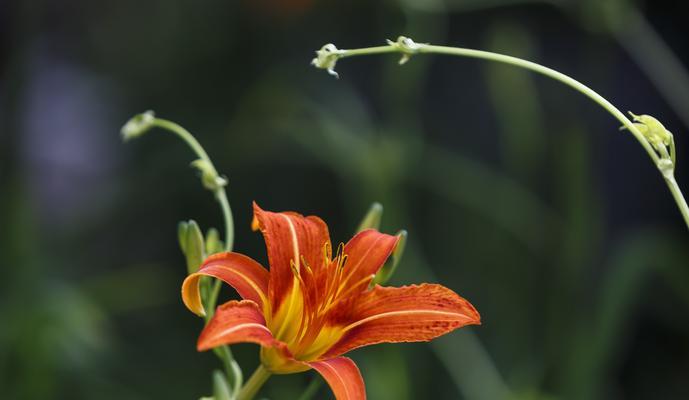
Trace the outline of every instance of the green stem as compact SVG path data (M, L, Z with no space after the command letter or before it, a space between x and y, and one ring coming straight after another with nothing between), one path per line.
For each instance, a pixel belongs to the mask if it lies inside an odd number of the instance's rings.
M340 50L339 58L343 58L353 56L371 55L375 54L396 53L401 51L397 47L390 45L380 46L371 47L356 49L348 49Z
M679 207L683 217L685 221L689 221L689 209L686 205L686 201L682 195L682 193L673 175L664 178L677 204L683 204L683 207Z
M207 153L191 133L181 126L171 121L163 119L155 118L152 125L169 131L175 134L179 137L195 152L198 157L209 164L214 174L218 176L218 172ZM224 216L225 230L226 237L225 240L225 251L231 251L233 247L234 237L234 224L232 212L229 203L226 192L224 187L220 187L212 192L220 205Z
M207 153L193 135L187 130L175 122L158 118L154 118L152 125L174 133L188 145L200 159L204 160L210 167L214 175L218 175L218 172ZM225 239L225 251L232 251L234 237L234 225L232 213L224 186L220 186L212 192L219 203L221 207L224 218L226 238ZM230 380L238 379L232 368L233 356L229 346L221 346L213 351L219 357L223 364L227 375ZM208 311L205 318L206 325L214 313L220 288L220 280L215 279L213 287L205 305L205 307Z
M234 224L232 212L229 203L229 202L225 191L224 188L217 190L215 194L217 199L221 206L224 217L224 221L226 230L225 251L229 252L233 250L234 236Z
M338 50L338 58L356 56L391 53L400 53L404 55L411 55L416 53L449 55L489 60L515 66L535 72L551 78L571 87L594 101L621 122L624 127L630 131L646 151L656 167L660 169L660 163L661 159L645 137L629 118L611 103L589 87L574 79L560 72L533 62L515 57L484 51L464 48L430 45L421 45L411 53L396 44L389 45L356 49L346 49ZM686 223L689 228L689 207L681 191L674 178L670 179L666 177L665 181Z
M272 374L261 364L260 364L240 391L238 395L237 400L252 400L266 381L267 381Z
M311 400L315 395L321 386L322 385L322 381L319 377L314 377L314 379L312 380L298 399L299 400Z
M221 287L222 281L218 279L214 279L212 287L209 295L207 301L208 305L213 305L217 304L217 301ZM205 318L207 324L215 313L215 307L208 307Z

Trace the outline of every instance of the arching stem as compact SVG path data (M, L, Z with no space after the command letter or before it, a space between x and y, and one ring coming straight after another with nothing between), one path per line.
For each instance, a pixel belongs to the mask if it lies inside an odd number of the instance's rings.
M318 56L312 63L318 67L326 69L333 75L338 76L334 71L335 64L339 59L348 57L379 54L394 53L403 54L399 64L405 63L414 54L438 54L481 59L507 64L535 72L558 81L576 90L592 100L614 116L637 140L645 150L655 165L660 171L673 197L688 228L689 228L689 207L674 177L674 160L666 159L663 155L659 155L641 131L627 116L611 103L592 89L578 81L562 73L534 62L511 56L485 51L465 48L441 46L414 43L411 39L401 37L395 42L387 41L389 45L355 49L338 49L332 45L327 45L317 52Z

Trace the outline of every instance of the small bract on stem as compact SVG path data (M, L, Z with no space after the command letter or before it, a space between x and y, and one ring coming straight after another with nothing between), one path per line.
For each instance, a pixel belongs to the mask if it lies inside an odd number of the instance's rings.
M536 63L519 58L491 52L465 48L442 46L418 43L407 37L401 36L395 41L387 41L388 45L355 49L338 49L334 44L328 44L316 52L317 56L312 61L312 65L325 69L332 75L339 76L334 69L338 60L345 57L392 53L401 53L402 57L399 63L404 64L415 54L436 54L475 58L498 62L523 68L547 76L573 88L588 97L606 110L622 123L624 129L629 130L645 150L662 175L679 209L687 227L689 227L689 207L675 179L674 174L676 160L674 139L671 133L656 119L647 115L632 115L634 122L605 98L584 84L560 72Z

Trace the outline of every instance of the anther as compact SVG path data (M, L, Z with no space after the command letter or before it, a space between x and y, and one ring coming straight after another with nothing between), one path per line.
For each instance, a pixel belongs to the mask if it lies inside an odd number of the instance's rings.
M312 271L304 256L305 255L301 255L300 260L301 258L301 264L306 268L310 275L311 273L312 275Z
M343 254L341 259L340 266L341 269L344 269L345 265L346 261L347 263L348 256L347 254Z
M324 262L326 265L331 261L332 257L332 250L330 241L326 241L323 247L323 250Z
M297 277L299 276L299 271L296 266L296 265L293 260L290 260L290 267L292 271L296 278Z

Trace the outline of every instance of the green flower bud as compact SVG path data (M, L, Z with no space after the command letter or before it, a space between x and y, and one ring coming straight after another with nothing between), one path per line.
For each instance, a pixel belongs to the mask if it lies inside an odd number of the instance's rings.
M153 111L150 110L143 113L136 115L129 120L121 129L121 135L125 141L138 137L142 135L152 128L155 119L155 115Z
M410 38L403 36L399 36L396 41L387 40L387 44L396 48L400 50L403 54L399 62L400 65L402 65L409 61L412 55L416 54L428 43L416 43Z
M632 117L635 126L660 157L657 166L664 176L668 177L674 175L674 168L676 164L676 152L674 140L672 133L664 127L662 123L652 116L646 115L638 115L634 114L630 111L629 113ZM620 129L627 129L624 126Z
M217 172L213 166L207 161L203 159L198 159L190 163L192 167L197 169L201 174L201 178L203 186L208 190L215 191L227 185L227 180L224 178L219 176Z
M359 225L356 231L358 233L364 230L369 229L374 229L378 230L380 226L381 221L383 212L383 207L379 202L374 202L370 207L367 213L362 220Z
M205 249L208 256L224 251L224 243L220 240L220 236L218 230L214 228L210 228L207 232L205 242Z
M330 43L323 46L320 50L316 51L317 56L312 60L311 64L316 67L322 69L326 69L329 74L339 79L338 73L334 70L337 62L341 55L342 51L338 49L334 44Z
M389 259L386 262L373 279L372 284L377 284L384 285L392 277L403 255L406 244L408 234L406 230L400 230L396 235L399 239L398 243Z
M189 274L196 272L199 268L206 256L203 236L199 227L195 221L191 220L187 222L181 222L178 226L178 237L181 249L186 258L187 269Z
M634 124L653 146L656 150L660 151L658 147L661 146L670 146L673 141L673 134L665 128L662 123L655 118L649 115L636 115L631 112L628 113L633 117Z
M188 222L184 221L180 221L178 224L178 242L181 250L183 254L186 254L186 237L188 230L189 225Z

